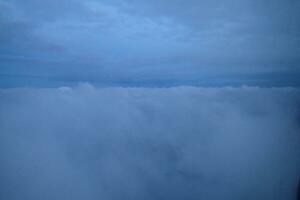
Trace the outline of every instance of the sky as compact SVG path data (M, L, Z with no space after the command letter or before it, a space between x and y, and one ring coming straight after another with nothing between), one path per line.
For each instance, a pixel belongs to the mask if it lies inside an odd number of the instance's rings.
M220 200L296 200L296 187L300 181L300 0L93 0L0 0L0 199L11 200L141 200Z
M186 87L158 88L126 88L122 87L104 88L97 88L89 84L83 84L73 88L66 87L46 89L20 88L0 90L0 199L11 200L39 200L43 199L56 200L97 200L101 199L110 200L200 200L242 200L296 200L296 190L300 175L300 112L300 90L295 88L225 87L220 88Z
M101 86L156 86L199 85L203 86L220 85L300 86L300 1L296 0L212 0L208 1L198 0L146 0L42 0L0 0L0 84L1 88L32 86L37 87L70 86L82 82L88 82Z

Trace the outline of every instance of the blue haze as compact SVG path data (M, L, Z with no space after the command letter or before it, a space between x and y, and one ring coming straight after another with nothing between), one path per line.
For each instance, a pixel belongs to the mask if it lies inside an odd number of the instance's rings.
M75 82L90 82L96 85L121 86L135 85L136 86L221 85L295 86L299 86L300 74L300 16L299 12L300 4L298 0L248 0L202 1L190 0L186 1L176 0L153 1L135 0L42 0L0 0L0 87L20 87L24 86L49 87L71 85Z
M101 199L112 200L142 199L149 200L183 199L232 200L248 199L263 200L296 200L296 190L300 175L300 112L300 90L293 88L269 88L249 87L233 88L229 87L219 88L184 87L168 88L107 88L97 89L87 83L75 88L37 89L24 88L20 89L0 89L0 199L11 200L34 200L47 199L97 200Z
M0 0L0 200L199 200L295 200L300 176L300 0L93 0Z

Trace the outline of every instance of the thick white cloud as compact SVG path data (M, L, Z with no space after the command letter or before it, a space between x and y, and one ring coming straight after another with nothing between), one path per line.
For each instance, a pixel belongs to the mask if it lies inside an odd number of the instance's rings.
M280 199L285 200L294 199L297 182L300 175L300 117L300 90L293 88L256 88L252 87L230 88L207 88L185 87L153 89L139 88L96 88L86 84L75 88L41 89L0 89L0 199L23 199L143 199Z

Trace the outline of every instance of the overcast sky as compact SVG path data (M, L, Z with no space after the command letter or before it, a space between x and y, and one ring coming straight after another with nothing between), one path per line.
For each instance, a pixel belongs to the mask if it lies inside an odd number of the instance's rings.
M154 84L170 82L179 84L185 81L191 84L206 78L225 76L232 80L239 76L250 76L260 74L266 75L262 79L273 79L269 74L276 74L277 78L282 74L285 78L284 82L286 86L299 79L300 65L300 1L296 0L212 0L208 1L196 0L97 0L0 0L0 86L4 87L16 85L36 84L54 81L63 83L70 82L107 82L117 84L136 83L145 82Z

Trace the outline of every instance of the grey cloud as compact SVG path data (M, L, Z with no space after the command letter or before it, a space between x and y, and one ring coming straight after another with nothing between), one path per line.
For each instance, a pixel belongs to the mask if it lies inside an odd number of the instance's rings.
M0 94L0 176L0 195L1 199L124 199L279 199L294 199L296 185L300 175L299 126L299 110L300 94L297 88L265 89L257 87L225 88L211 88L181 87L165 89L125 88L107 88L97 89L87 83L75 88L64 87L55 89L1 89Z
M1 29L0 34L0 43L1 41L0 51L1 67L4 67L6 58L17 57L31 57L38 60L46 54L48 59L54 52L59 52L62 50L62 46L58 44L51 43L40 36L36 31L39 26L34 22L18 16L18 13L15 7L8 2L4 1L0 3L0 12L1 10L0 19L0 25ZM22 59L19 61L22 62Z
M192 0L184 1L145 1L125 0L101 1L83 0L43 1L31 0L27 1L13 0L7 0L0 3L1 14L0 19L1 30L0 35L1 46L0 51L2 55L0 59L1 73L21 75L28 74L36 74L62 77L66 74L74 79L80 76L81 81L85 81L85 76L81 77L81 71L90 72L87 76L114 77L116 82L120 81L119 77L125 78L129 77L133 80L148 79L154 76L174 79L180 74L189 82L195 74L199 77L207 74L220 73L226 74L237 73L259 74L283 72L288 73L299 72L299 28L300 18L298 1L285 1L281 0L271 1L237 1L233 0L219 1L196 1ZM43 61L28 64L32 70L27 70L27 66L20 57L28 57L33 60ZM12 64L6 60L14 56L16 61Z
M205 31L207 27L212 28L217 28L221 29L226 27L235 29L236 28L244 29L242 28L252 28L244 30L250 34L257 31L264 33L265 30L272 34L277 34L279 29L283 32L288 32L298 34L299 32L299 15L298 10L300 5L298 1L293 0L289 1L278 0L274 1L265 0L261 1L252 1L248 0L242 1L231 0L221 1L198 1L194 0L182 1L183 0L173 1L169 0L161 2L162 1L126 1L131 5L127 7L139 12L140 15L144 14L153 17L162 17L160 16L170 17L184 24L191 25L192 27L201 31Z
M80 1L76 0L64 0L58 1L60 0L47 1L29 0L25 2L20 0L10 0L6 2L11 4L16 10L21 18L25 18L25 20L31 20L37 22L50 21L54 21L63 19L68 18L80 18L84 19L86 14L88 17L88 13L84 6Z

